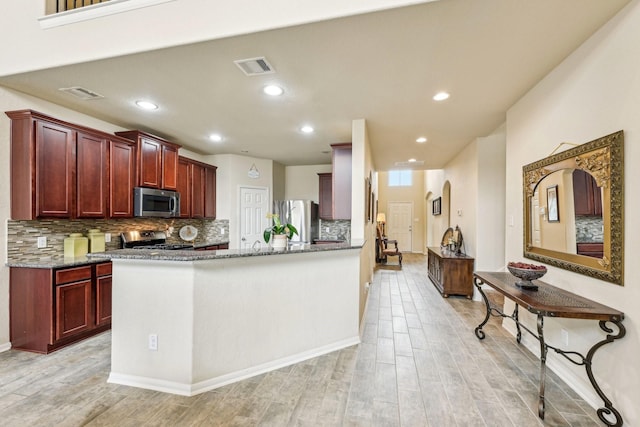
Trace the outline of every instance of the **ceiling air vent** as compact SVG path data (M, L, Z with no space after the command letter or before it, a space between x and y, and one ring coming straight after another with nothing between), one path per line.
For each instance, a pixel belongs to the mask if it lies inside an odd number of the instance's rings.
M256 57L258 58L253 58L233 61L247 76L251 76L274 73L276 72L268 62L265 57Z
M69 93L74 96L83 100L88 100L95 99L104 98L104 96L85 88L81 87L71 87L67 88L61 88L58 90Z
M404 161L402 162L395 162L395 166L400 167L423 166L424 165L424 161L414 161L410 162L408 161Z

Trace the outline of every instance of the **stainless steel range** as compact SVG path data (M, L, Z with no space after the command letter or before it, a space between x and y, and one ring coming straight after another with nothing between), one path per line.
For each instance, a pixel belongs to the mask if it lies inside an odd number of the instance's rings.
M122 248L145 249L176 250L190 250L195 248L192 244L168 243L166 242L167 236L165 232L152 230L144 230L140 231L130 231L121 233Z

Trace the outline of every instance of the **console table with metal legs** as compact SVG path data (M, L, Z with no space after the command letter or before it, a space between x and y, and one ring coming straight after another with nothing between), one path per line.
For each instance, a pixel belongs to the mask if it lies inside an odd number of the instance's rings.
M540 342L540 377L538 415L544 420L545 406L545 395L546 358L549 348L576 365L585 367L587 376L595 391L603 401L605 405L596 411L599 418L606 426L623 426L622 416L613 406L598 384L593 374L592 362L595 352L601 347L625 336L625 329L622 323L624 313L538 280L533 281L538 286L537 290L525 290L517 286L518 279L509 273L499 272L475 272L474 283L486 305L486 316L475 330L475 334L480 341L486 337L482 329L492 315L510 319L515 322L517 331L516 340L520 344L523 330L530 334ZM606 337L592 346L585 356L579 352L560 349L545 342L543 330L545 316L551 317L598 320L600 329L606 333ZM515 303L515 308L512 314L506 314L499 308L491 305L482 288L482 284L488 285ZM533 331L519 321L518 312L520 305L537 316L537 331ZM610 328L609 324L615 325L615 329Z

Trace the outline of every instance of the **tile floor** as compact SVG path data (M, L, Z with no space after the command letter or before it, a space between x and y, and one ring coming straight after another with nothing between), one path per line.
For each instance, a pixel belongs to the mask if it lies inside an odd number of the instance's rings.
M369 297L361 344L189 398L106 383L110 360L110 334L106 333L46 356L11 350L0 354L0 426L409 426L443 427L448 426L599 426L595 412L551 372L547 379L547 414L544 423L537 416L538 359L511 338L494 317L485 328L488 337L481 343L472 332L484 315L484 304L457 297L443 299L426 277L426 256L407 254L402 269L391 264L376 270Z

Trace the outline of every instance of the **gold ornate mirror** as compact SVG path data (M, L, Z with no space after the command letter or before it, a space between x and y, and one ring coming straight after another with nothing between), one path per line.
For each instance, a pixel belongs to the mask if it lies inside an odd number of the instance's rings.
M523 166L524 228L524 257L542 262L623 286L623 231L623 183L624 133L620 131L527 165Z

